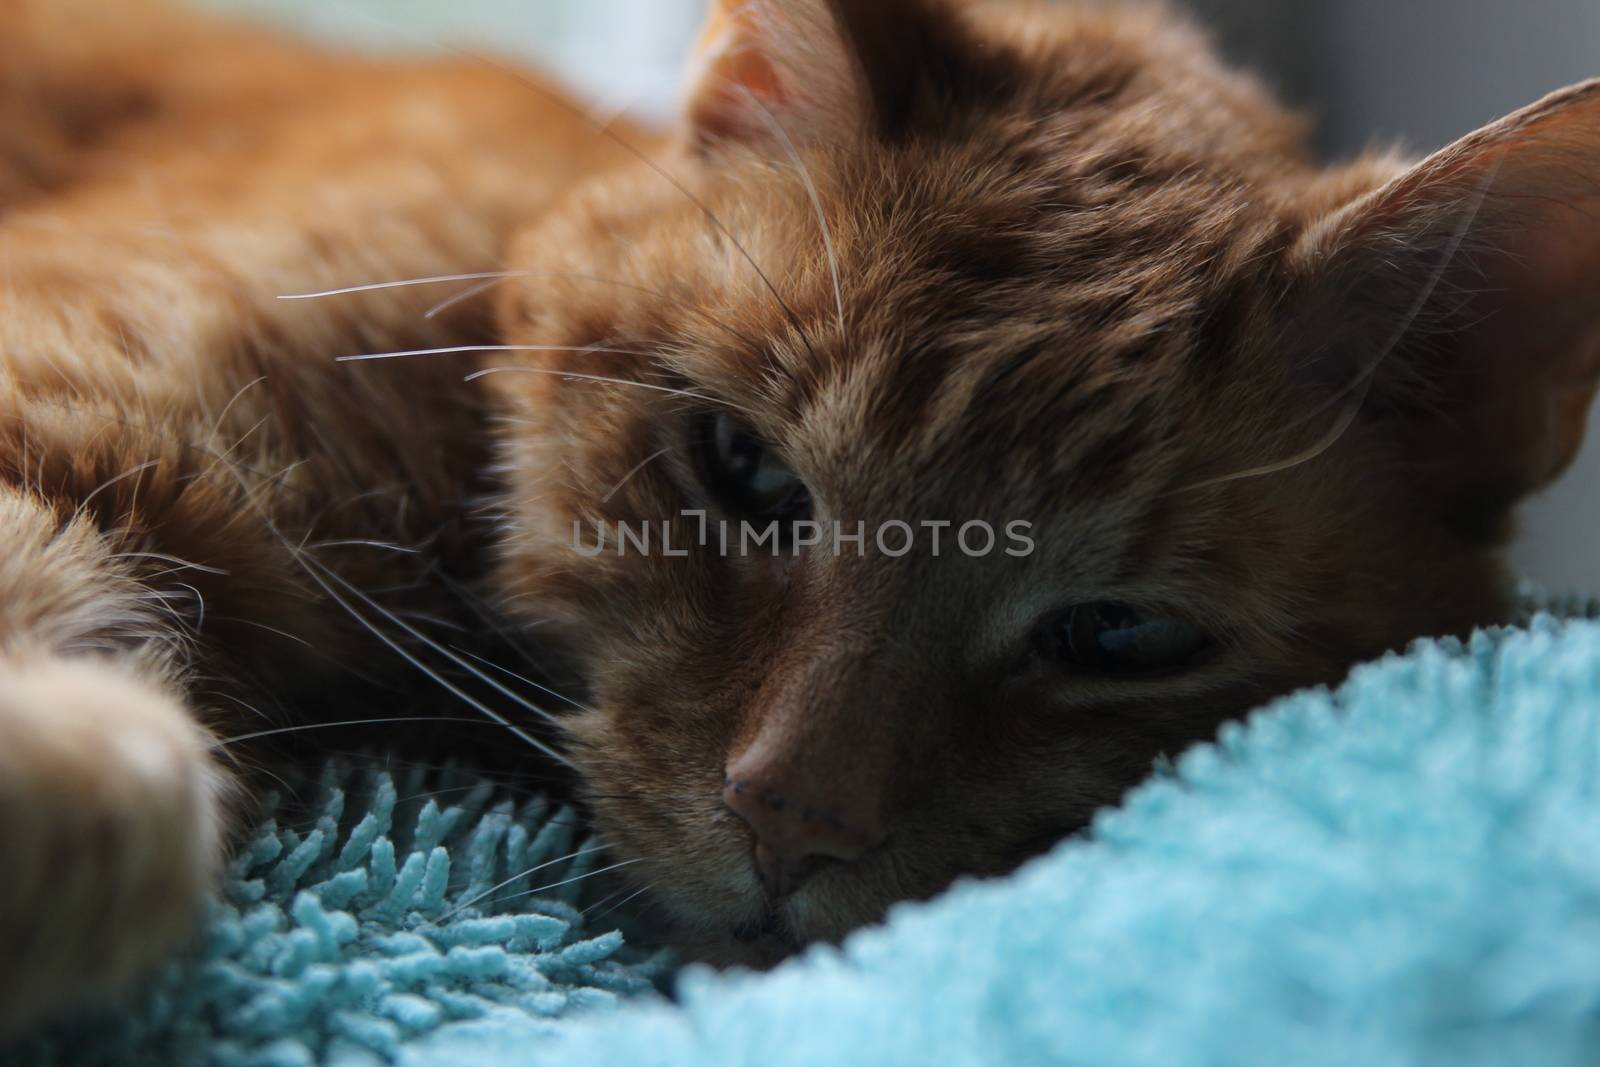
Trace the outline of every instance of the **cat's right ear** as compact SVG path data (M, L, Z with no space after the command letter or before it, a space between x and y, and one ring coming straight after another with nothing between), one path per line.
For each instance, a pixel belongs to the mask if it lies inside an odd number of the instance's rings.
M1293 262L1308 282L1305 330L1318 338L1300 369L1303 378L1361 400L1366 430L1387 435L1414 494L1430 500L1454 524L1488 538L1500 536L1510 505L1554 479L1577 454L1600 375L1600 80L1565 90L1459 141L1314 225L1299 242Z
M797 145L842 144L863 136L893 137L901 130L919 99L952 61L957 24L942 0L712 0L712 12L692 65L687 110L689 139L699 149L734 144L776 150L786 137Z

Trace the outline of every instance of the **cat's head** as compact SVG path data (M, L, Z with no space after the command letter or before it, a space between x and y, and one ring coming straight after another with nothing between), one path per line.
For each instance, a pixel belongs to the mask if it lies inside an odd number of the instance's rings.
M642 165L588 187L519 242L514 265L529 272L500 307L507 342L531 346L493 377L505 409L506 522L500 576L506 599L570 649L588 684L569 744L603 831L641 887L694 939L764 949L835 936L963 875L1000 872L1085 822L1170 754L1275 693L1337 678L1350 664L1423 634L1462 632L1505 611L1498 553L1515 500L1555 477L1576 450L1600 355L1600 85L1550 98L1411 169L1386 158L1322 172L1302 156L1297 129L1248 82L1217 67L1194 36L1150 13L924 0L752 0L724 6L702 45L683 134L659 170ZM785 525L778 545L753 539L773 520Z

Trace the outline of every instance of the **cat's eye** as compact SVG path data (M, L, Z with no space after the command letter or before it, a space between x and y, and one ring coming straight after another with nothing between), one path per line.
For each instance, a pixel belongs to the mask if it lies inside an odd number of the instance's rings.
M701 431L701 461L708 486L724 505L741 517L768 521L797 522L809 519L812 512L812 498L808 487L767 445L731 416L724 414L708 418Z
M1180 669L1197 663L1212 646L1210 638L1196 626L1178 619L1150 613L1131 606L1110 601L1077 606L1052 619L1041 635L1041 651L1049 658L1071 669L1122 675L1153 674Z

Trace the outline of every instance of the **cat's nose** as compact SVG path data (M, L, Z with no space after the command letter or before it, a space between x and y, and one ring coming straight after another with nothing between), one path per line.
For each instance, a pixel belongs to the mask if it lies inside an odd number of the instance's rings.
M882 841L885 836L874 806L846 791L806 786L804 782L743 758L728 768L723 795L725 805L749 825L755 836L754 859L757 872L767 892L777 899L786 897L820 869L833 863L855 861Z

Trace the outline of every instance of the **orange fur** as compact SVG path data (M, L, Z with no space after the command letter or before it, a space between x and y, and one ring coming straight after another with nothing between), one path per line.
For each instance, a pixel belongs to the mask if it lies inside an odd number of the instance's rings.
M0 1029L22 1025L81 989L120 982L180 937L221 850L232 753L212 741L265 726L243 707L310 718L399 702L361 677L403 669L374 628L406 649L405 617L463 615L458 585L495 599L583 678L566 743L599 826L688 941L715 958L763 959L846 931L961 875L1002 872L1112 802L1151 765L1270 695L1336 678L1352 663L1426 633L1462 632L1503 615L1507 598L1498 555L1511 504L1567 461L1593 384L1594 182L1598 88L1578 88L1415 169L1377 157L1323 172L1302 154L1299 128L1251 82L1218 66L1194 32L1155 11L903 0L756 0L720 7L679 138L634 157L530 77L485 63L385 61L328 53L151 3L0 0L8 41L0 98L0 826L22 844L0 931L20 980L0 979ZM1028 559L809 553L786 561L574 553L574 520L665 521L691 541L685 507L720 512L693 455L707 413L732 410L794 471L830 521L1030 520L1040 549ZM1129 680L1070 673L1036 655L1038 632L1064 607L1118 601L1182 617L1214 635L1218 654L1196 669ZM493 317L479 299L424 318L438 291L402 288L291 302L281 294L508 267ZM827 822L850 845L774 900L750 851ZM751 766L805 804L772 822L730 790ZM489 344L542 350L341 364L339 355ZM1517 413L1514 433L1494 422L1502 395ZM49 891L62 854L72 894ZM1529 210L1525 189L1566 209Z
M488 340L481 305L426 321L421 314L442 292L386 291L314 304L280 300L280 295L346 284L497 268L504 237L575 180L624 157L569 110L523 82L529 76L476 63L381 61L327 53L153 3L102 5L81 0L3 0L7 59L0 77L0 526L0 745L8 768L0 798L14 861L0 927L7 974L0 982L0 1029L9 1029L74 990L109 984L159 957L196 913L204 880L176 874L181 854L215 867L221 791L191 789L197 813L141 796L139 752L116 743L137 708L169 708L163 729L208 780L230 763L206 752L208 737L283 724L279 707L347 716L350 666L382 651L319 586L312 558L363 590L416 584L430 565L461 574L486 447L481 402L457 363L337 364L340 355ZM99 691L100 698L24 710L54 686ZM76 717L59 739L43 734L47 713ZM359 540L420 549L420 556L350 544ZM127 700L114 699L116 672L129 676ZM43 761L71 737L82 750ZM37 776L73 775L45 790ZM82 872L44 858L68 855Z
M675 163L694 200L639 167L597 181L522 237L511 261L542 278L605 276L627 290L556 281L504 292L500 320L510 341L639 349L655 356L551 352L506 359L547 373L493 379L518 421L499 446L510 480L499 579L519 611L557 624L590 684L590 712L574 717L572 749L604 831L670 919L713 958L763 961L807 940L836 938L903 898L930 895L960 874L998 872L1084 822L1169 754L1277 692L1338 678L1350 665L1422 634L1461 633L1504 616L1507 588L1499 557L1510 501L1559 472L1591 392L1592 305L1575 299L1539 363L1564 390L1558 455L1501 489L1486 449L1462 464L1462 442L1492 439L1511 466L1547 447L1543 423L1505 434L1465 399L1482 396L1542 413L1549 394L1517 345L1535 324L1475 286L1475 272L1519 258L1493 255L1514 216L1578 254L1542 257L1567 285L1595 285L1592 205L1596 86L1576 90L1416 171L1385 157L1323 172L1303 152L1300 127L1247 79L1221 68L1192 30L1155 10L1013 3L720 3ZM695 539L684 507L722 513L692 455L696 419L729 404L811 489L820 518L847 522L1031 519L1041 549L1027 560L811 553L795 561L574 555L572 524L673 522L678 545ZM1203 668L1146 680L1075 676L1029 655L1030 639L1061 608L1108 599L1182 616L1218 636L1223 652ZM1544 168L1535 150L1498 170L1495 155L1541 124L1550 147L1588 146L1590 179ZM1535 219L1515 194L1531 182L1564 183L1571 207ZM763 851L804 853L797 891L771 893L788 875ZM1380 192L1421 185L1409 222ZM561 369L650 384L648 391L550 375ZM1492 390L1476 386L1480 359L1497 369ZM1453 157L1469 181L1435 183Z

